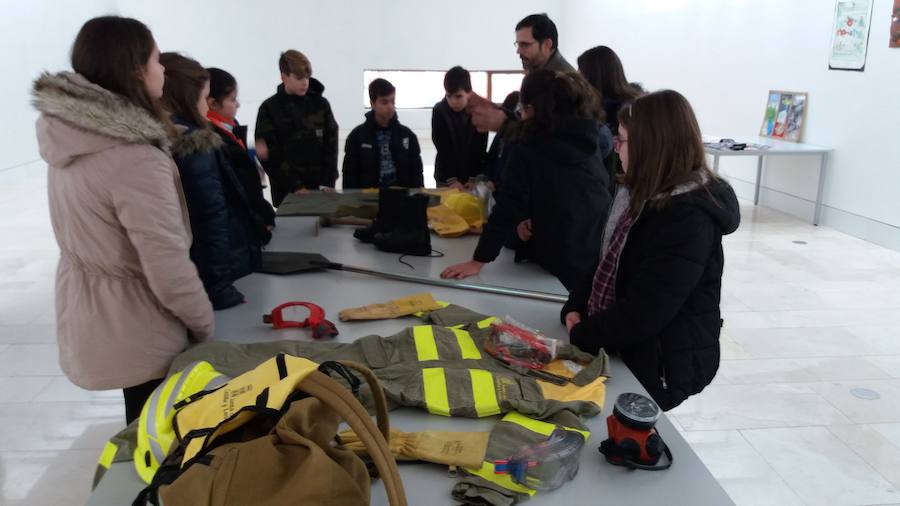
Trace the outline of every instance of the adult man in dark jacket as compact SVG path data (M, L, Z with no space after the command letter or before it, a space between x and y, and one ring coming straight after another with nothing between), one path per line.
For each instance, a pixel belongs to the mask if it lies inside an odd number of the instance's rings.
M516 26L516 42L517 52L522 62L523 68L526 73L541 69L545 69L559 72L564 71L572 72L576 70L566 60L559 51L558 40L558 31L556 26L546 13L529 15L520 21Z
M282 54L279 61L282 83L278 86L276 94L264 101L259 110L255 132L257 152L270 179L273 204L277 207L287 194L306 190L333 189L337 177L338 141L338 126L335 120L328 100L323 97L324 85L311 77L312 71L309 61L301 52L290 50Z
M544 69L560 72L575 72L575 70L562 55L559 50L558 30L555 24L546 13L526 16L516 26L516 48L526 74L537 70ZM507 121L513 121L517 119L512 110L504 110L484 98L475 96L469 105L468 110L472 117L472 123L481 132L500 132Z
M585 351L595 353L601 348L610 353L619 353L624 361L662 409L667 410L676 406L689 396L701 391L715 376L719 362L719 336L722 323L719 306L724 259L721 238L737 229L740 221L739 205L731 187L723 181L713 180L704 187L676 189L667 206L659 210L646 204L630 229L619 257L615 278L615 299L610 306L587 318L594 275L586 275L571 293L562 311L563 322L569 313L578 312L581 321L570 328L570 341Z
M417 136L408 128L399 123L395 108L395 88L388 81L379 78L372 81L368 87L372 110L365 114L366 121L352 130L346 140L342 184L344 189L353 189L396 186L414 188L424 187L422 161Z

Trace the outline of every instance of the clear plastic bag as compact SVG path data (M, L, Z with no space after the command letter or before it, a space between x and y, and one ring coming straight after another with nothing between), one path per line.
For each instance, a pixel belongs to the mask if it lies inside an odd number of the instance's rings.
M556 429L550 436L548 440L522 449L505 461L495 461L495 472L508 474L512 480L531 489L544 491L556 489L574 478L578 471L580 454L585 442L584 437L578 432Z
M520 323L507 315L504 319L491 325L491 334L489 339L485 341L485 349L492 356L511 365L532 369L541 369L548 363L556 358L559 345L559 341L545 336L538 331L530 328Z

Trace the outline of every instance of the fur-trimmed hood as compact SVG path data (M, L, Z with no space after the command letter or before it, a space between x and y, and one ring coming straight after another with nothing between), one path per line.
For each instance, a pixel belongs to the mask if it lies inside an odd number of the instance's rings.
M95 153L123 144L146 144L168 150L169 142L167 132L162 122L144 109L72 72L62 72L57 74L43 73L34 83L32 94L32 104L42 115L38 122L38 138L41 156L52 165L60 168L67 167L75 158Z
M184 158L196 154L201 154L213 152L223 147L224 143L220 136L210 128L198 128L180 121L177 117L173 117L175 128L179 135L172 144L172 153L175 158Z

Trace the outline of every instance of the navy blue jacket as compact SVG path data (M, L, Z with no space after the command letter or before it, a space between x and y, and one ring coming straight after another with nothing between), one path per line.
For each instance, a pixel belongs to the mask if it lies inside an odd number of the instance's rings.
M271 233L267 227L275 227L275 211L270 203L265 199L256 160L250 156L249 151L229 136L221 128L213 127L224 143L223 150L227 162L231 166L242 186L253 213L253 223L256 234L263 244L267 244L271 238ZM231 132L247 146L247 126L237 124Z
M380 157L376 135L379 128L375 120L373 111L368 111L365 115L366 121L353 129L346 139L342 186L344 189L379 188L380 172ZM388 127L391 131L390 149L396 172L396 181L393 186L412 188L420 188L424 186L422 162L419 143L416 135L407 127L399 123L396 113Z
M189 255L195 264L214 309L224 309L240 304L245 298L233 285L234 281L254 271L261 263L261 242L253 226L253 211L238 177L226 160L223 148L224 144L218 135L209 128L201 129L176 117L172 119L182 131L172 148L174 158L179 170L190 217L193 239Z

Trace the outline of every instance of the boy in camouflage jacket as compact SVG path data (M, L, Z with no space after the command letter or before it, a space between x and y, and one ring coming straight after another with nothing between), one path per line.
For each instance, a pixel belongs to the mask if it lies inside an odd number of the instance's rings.
M257 153L270 180L273 204L277 207L287 194L309 190L332 190L338 175L337 167L338 151L338 126L335 120L328 100L323 97L324 85L311 77L312 71L310 61L299 51L289 50L281 54L279 61L282 82L277 89L277 93L263 102L258 113L255 135Z

